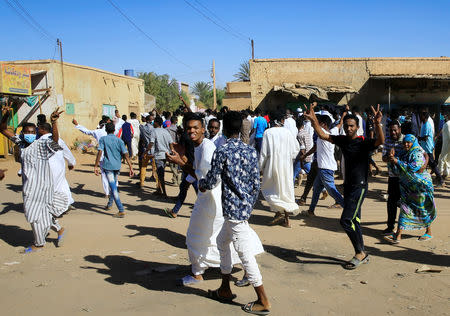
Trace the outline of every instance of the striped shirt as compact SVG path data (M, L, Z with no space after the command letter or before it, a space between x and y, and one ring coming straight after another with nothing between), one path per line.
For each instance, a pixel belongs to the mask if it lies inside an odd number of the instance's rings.
M313 146L313 139L311 134L309 130L305 127L300 130L299 131L297 135L297 139L300 145L300 150L305 150L305 153L309 152ZM313 155L310 155L305 158L304 162L308 163L313 161Z

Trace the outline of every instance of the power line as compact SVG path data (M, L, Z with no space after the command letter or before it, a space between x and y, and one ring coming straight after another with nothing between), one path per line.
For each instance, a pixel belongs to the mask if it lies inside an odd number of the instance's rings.
M53 39L49 37L46 33L41 30L36 26L31 23L18 9L7 0L3 0L7 3L7 5L11 7L20 18L24 20L24 22L34 29L39 33L40 33L51 40L53 40Z
M222 19L215 14L215 13L210 10L198 0L194 0L195 2L211 14L218 20L226 26L233 32L240 36L244 39L247 40L251 40L249 36L246 36L236 30L228 24Z
M227 29L205 14L200 10L196 7L186 0L183 0L184 2L196 11L205 18L220 28L226 32L230 34L236 38L243 41L247 43L247 42L246 38L245 41L243 38L232 32L231 32Z
M191 69L192 69L192 67L188 65L174 56L174 55L160 45L151 37L144 31L134 22L111 0L106 0L130 23L141 33L147 38L156 46L161 50L171 57L176 61L181 64Z
M28 17L45 35L51 39L56 39L56 37L51 35L51 33L50 33L36 21L28 11L28 10L23 7L18 0L13 0L16 4Z

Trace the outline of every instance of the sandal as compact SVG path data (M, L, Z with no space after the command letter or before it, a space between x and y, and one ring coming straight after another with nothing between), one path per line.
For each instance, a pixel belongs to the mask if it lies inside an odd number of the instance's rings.
M233 301L233 300L238 296L234 294L233 293L231 297L225 297L220 295L218 289L214 290L208 290L208 297L212 299L216 300L223 303L228 303Z
M357 259L359 258L354 257L348 262L343 265L344 268L348 270L353 270L355 269L362 264L365 264L369 262L369 256L367 253L366 256L361 260Z
M425 241L429 240L433 238L433 236L428 234L426 234L422 235L422 236L418 238L418 241Z
M336 203L327 207L329 209L339 209L343 207L338 203Z
M59 247L61 247L63 245L64 241L65 233L66 233L66 229L64 229L62 234L60 235L58 235L56 246Z
M282 221L284 220L284 216L282 215L280 215L275 217L269 222L269 226L273 226L278 224Z
M34 248L31 246L24 248L23 254L28 254L37 252L42 251L43 246L35 248Z
M387 241L392 244L398 244L400 242L397 238L393 232L392 234L383 236L383 239Z
M253 310L253 308L255 304L260 304L255 301L256 302L250 302L243 306L242 305L242 309L244 312L256 315L267 315L271 312L270 311L266 309L264 310Z
M167 216L171 218L175 218L175 215L174 217L171 210L168 209L170 208L165 208L164 211Z
M300 215L307 217L314 217L317 216L313 213L315 212L310 212L305 210L301 212Z

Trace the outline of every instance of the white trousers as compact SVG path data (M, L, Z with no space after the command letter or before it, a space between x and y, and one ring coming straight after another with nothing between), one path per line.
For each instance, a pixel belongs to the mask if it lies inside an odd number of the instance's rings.
M223 226L217 237L217 244L220 255L220 259L221 261L220 266L222 274L230 274L233 268L230 244L231 242L237 253L247 274L249 282L255 287L262 286L262 277L254 255L253 255L251 231L247 221L238 221L225 219Z
M36 222L31 223L31 226L35 240L34 242L35 246L44 246L46 242L46 238L48 233L49 233L51 227L54 227L56 231L60 231L61 227L58 222L59 221L50 214L46 214L48 215Z

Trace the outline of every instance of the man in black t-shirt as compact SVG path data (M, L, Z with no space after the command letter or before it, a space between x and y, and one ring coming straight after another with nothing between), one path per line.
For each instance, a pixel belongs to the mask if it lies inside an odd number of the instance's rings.
M357 136L357 131L361 123L356 115L344 113L344 130L347 136L341 136L331 135L324 133L320 126L314 111L315 101L305 115L311 122L314 129L318 136L322 139L331 142L340 147L345 160L344 201L344 208L341 217L340 222L352 243L355 250L355 256L343 266L347 269L354 269L363 263L367 263L369 259L368 255L364 249L364 244L360 225L361 217L361 207L369 186L367 182L368 177L370 152L374 150L380 145L384 143L384 136L381 125L382 114L378 106L376 111L372 106L373 117L377 139L364 138L363 136Z

